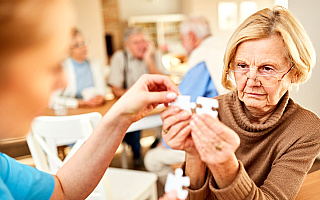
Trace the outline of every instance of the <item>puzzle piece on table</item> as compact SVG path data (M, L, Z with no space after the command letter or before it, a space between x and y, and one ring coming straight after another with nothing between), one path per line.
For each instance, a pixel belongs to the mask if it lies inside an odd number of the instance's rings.
M175 175L174 175L171 173L168 174L165 186L165 192L167 193L173 190L175 190L177 194L178 199L183 199L183 200L187 198L188 192L187 190L183 189L183 186L188 187L190 186L190 178L186 176L185 177L181 176L183 175L183 172L181 168L177 168L175 171Z
M191 96L183 95L179 95L175 101L171 103L171 106L177 106L181 108L179 109L187 110L190 114L195 113L199 114L197 115L204 114L208 114L214 118L217 117L218 113L217 111L218 105L218 100L210 98L202 97L197 97L196 103L194 102L190 102L191 98Z

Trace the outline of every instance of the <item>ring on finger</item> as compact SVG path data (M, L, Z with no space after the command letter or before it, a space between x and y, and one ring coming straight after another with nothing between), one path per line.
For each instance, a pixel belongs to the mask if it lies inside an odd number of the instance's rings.
M216 150L221 151L225 143L223 142L225 141L220 141L222 142L217 143L219 142L214 142L213 144Z

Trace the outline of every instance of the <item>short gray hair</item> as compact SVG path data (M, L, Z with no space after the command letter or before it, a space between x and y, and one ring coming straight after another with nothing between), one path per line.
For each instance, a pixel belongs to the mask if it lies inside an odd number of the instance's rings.
M125 31L123 37L124 42L127 42L129 37L132 35L143 33L144 33L141 28L136 26L131 26L133 27L128 27Z
M206 18L202 16L191 16L180 24L180 32L182 35L186 35L190 32L193 32L196 36L198 39L202 39L212 34L209 26L209 24Z

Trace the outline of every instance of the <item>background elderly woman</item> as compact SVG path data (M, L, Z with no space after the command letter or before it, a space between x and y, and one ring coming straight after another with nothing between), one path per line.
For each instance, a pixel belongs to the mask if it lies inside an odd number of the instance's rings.
M311 70L315 63L315 55L313 47L306 33L300 24L285 8L278 7L271 9L264 9L252 15L242 23L232 36L228 44L224 60L224 74L222 78L222 84L233 92L217 97L219 104L219 118L212 118L208 116L191 116L185 111L181 111L176 107L170 108L161 115L164 121L163 128L168 130L167 134L163 131L163 136L169 146L175 149L181 149L186 151L186 162L184 166L185 174L191 177L191 185L189 189L189 199L294 199L305 177L320 149L320 120L315 114L308 110L303 108L290 99L288 91L292 84L304 83L311 74Z
M105 101L104 96L106 92L106 83L104 79L105 78L101 64L96 60L89 60L87 57L87 43L82 34L77 29L73 29L72 34L72 39L69 52L70 56L68 59L63 62L63 67L66 72L68 79L66 87L62 90L58 91L52 96L52 100L51 104L56 104L63 105L67 107L75 108L80 107L94 107L102 105Z

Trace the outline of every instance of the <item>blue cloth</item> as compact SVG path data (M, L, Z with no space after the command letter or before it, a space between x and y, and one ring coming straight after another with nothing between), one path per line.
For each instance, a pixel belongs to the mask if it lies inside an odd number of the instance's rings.
M179 85L179 90L182 95L187 95L191 96L191 102L195 102L198 96L211 98L219 95L209 73L206 66L205 62L203 62L198 64L194 67L190 69L184 77L182 81Z
M86 88L89 87L93 87L94 85L93 75L91 69L89 62L86 60L81 63L78 62L73 59L71 59L73 64L76 78L77 91L76 92L76 98L82 98L81 91Z
M13 199L17 200L40 199L38 200L50 199L54 189L55 185L54 179L52 175L38 170L30 166L24 165L18 162L14 159L0 152L0 200L9 200Z
M205 62L201 62L194 67L190 69L184 77L182 81L179 85L179 90L182 96L183 95L187 95L191 96L191 102L196 102L196 100L198 96L211 98L217 96L218 96L218 92L212 80L208 70L207 69ZM165 142L162 138L162 145L167 148L170 148Z

